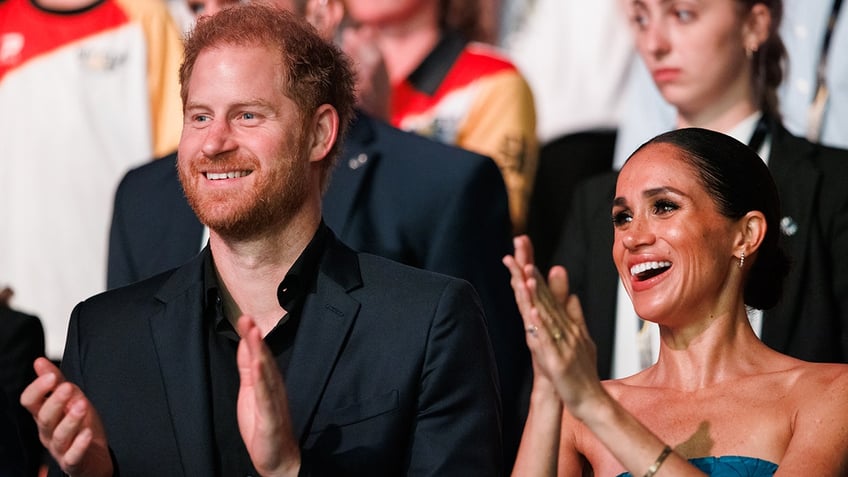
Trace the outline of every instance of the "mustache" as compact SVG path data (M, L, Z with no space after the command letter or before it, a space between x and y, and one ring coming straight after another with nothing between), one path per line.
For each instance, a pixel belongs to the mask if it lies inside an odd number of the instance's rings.
M252 170L257 169L259 162L254 155L237 152L228 152L217 155L213 158L204 155L200 155L190 160L189 164L187 164L192 171L218 171L241 170Z

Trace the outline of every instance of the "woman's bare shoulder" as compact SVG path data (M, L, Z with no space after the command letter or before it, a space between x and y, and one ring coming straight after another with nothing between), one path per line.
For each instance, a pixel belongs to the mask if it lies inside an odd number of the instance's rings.
M848 470L848 453L844 452L848 444L848 384L848 365L840 364L804 363L792 370L789 388L794 397L793 403L795 407L792 422L792 440L780 464L780 468L787 475L799 475L844 476Z
M814 363L801 361L799 365L790 371L789 384L803 396L808 396L812 399L819 400L824 395L838 395L844 403L848 403L848 365L836 363Z
M802 403L808 399L815 399L819 395L839 394L842 401L848 402L848 364L830 363L813 363L775 353L775 358L757 371L750 374L741 375L734 380L726 382L722 385L716 386L723 394L727 394L726 386L730 386L740 393L750 392L752 388L771 393L779 393L789 396L794 396L796 402ZM657 392L660 388L665 392L671 392L672 397L676 399L677 393L672 392L656 380L649 370L626 378L604 381L603 386L612 396L619 400L623 397L631 398L643 391L650 391L650 395L657 399Z

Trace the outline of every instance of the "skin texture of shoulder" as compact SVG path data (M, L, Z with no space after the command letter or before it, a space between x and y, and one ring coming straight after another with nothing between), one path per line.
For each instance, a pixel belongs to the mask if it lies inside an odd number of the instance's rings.
M833 416L845 416L848 409L848 365L811 363L782 356L775 361L782 369L737 378L693 392L651 386L651 369L627 378L603 382L605 388L648 427L672 446L675 451L690 459L698 457L736 455L754 457L778 464L780 468L778 475L800 475L815 467L815 475L842 476L848 467L848 433L844 421ZM563 416L560 459L585 458L595 471L595 475L617 475L625 470L587 428L566 411ZM689 429L685 432L670 432L667 422L675 422L675 427ZM833 455L842 457L834 462Z

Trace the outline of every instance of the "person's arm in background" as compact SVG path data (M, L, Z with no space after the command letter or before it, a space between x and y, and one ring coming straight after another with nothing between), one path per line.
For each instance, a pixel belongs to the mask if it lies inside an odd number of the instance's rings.
M506 70L486 77L480 85L481 91L477 96L461 127L456 141L456 145L493 158L502 172L509 196L509 203L514 235L520 233L526 228L527 209L538 163L538 140L536 134L536 125L534 99L529 86L517 70Z

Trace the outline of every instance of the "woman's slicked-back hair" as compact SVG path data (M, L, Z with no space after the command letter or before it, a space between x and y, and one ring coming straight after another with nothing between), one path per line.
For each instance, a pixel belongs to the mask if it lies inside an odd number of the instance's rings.
M181 96L184 107L187 100L189 81L199 54L205 50L227 46L263 47L277 53L277 57L271 56L267 60L281 65L284 72L280 85L285 95L297 105L304 120L311 117L320 105L329 104L335 108L339 116L338 139L325 160L321 161L326 179L340 150L340 144L353 117L355 100L354 89L354 74L348 58L334 45L322 39L312 26L299 16L279 8L257 1L224 9L213 15L201 17L186 38L184 60L180 70Z
M745 305L763 310L773 307L781 297L784 279L789 270L789 261L779 242L780 226L780 202L777 189L768 167L750 147L725 134L701 128L685 128L667 132L655 137L641 146L637 151L651 144L669 144L680 150L679 158L690 165L696 173L705 189L715 202L720 213L730 219L739 219L751 211L759 211L764 214L766 221L766 234L756 254L744 292Z

